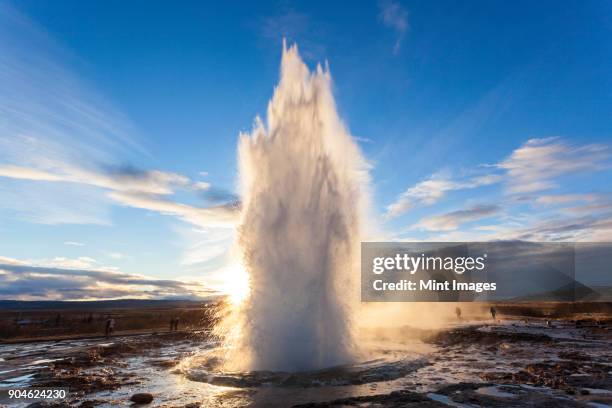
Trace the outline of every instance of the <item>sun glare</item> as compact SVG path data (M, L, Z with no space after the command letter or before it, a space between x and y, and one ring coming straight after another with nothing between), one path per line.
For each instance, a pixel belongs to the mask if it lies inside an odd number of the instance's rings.
M249 276L245 268L240 264L237 263L232 265L228 268L224 278L223 292L229 295L230 302L234 305L239 305L247 298L250 292Z

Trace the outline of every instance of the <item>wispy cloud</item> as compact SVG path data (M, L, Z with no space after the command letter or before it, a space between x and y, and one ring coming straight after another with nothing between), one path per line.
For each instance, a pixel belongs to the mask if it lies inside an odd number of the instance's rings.
M192 188L195 190L205 191L210 189L211 185L210 183L201 181L197 181L199 182L195 182L192 184Z
M591 202L597 200L598 195L594 194L557 194L555 195L543 195L536 197L535 201L540 204L549 205L555 205L572 203L581 202Z
M235 192L225 189L213 186L210 186L209 188L201 192L200 196L208 203L215 204L233 204L238 207L240 198Z
M429 241L480 241L503 240L519 240L539 242L553 242L557 241L580 242L610 242L612 238L612 214L603 215L572 217L552 217L541 219L534 217L527 222L518 224L514 223L499 223L481 226L471 229L458 229L447 231L438 231L420 240Z
M535 241L560 241L605 242L612 240L612 207L608 206L608 211L598 213L580 214L572 216L558 215L541 219L532 216L523 226L510 228L504 225L496 226L491 226L490 230L496 239L511 239Z
M387 218L396 217L419 205L431 205L437 203L450 191L470 189L502 182L506 187L506 191L511 194L519 194L534 193L555 188L560 177L581 172L592 172L610 168L609 160L610 156L608 145L592 144L579 146L569 144L556 137L531 139L511 153L509 157L498 163L482 167L493 170L490 173L464 181L458 181L436 174L404 191L394 202L387 206L386 213ZM552 194L533 198L537 203L548 204L593 199L594 196L570 194Z
M555 137L531 139L522 146L514 151L508 158L497 165L497 167L507 171L507 188L510 193L531 193L551 189L558 186L556 179L563 175L600 170L604 168L609 156L609 150L607 146L596 144L591 144L579 146L566 143Z
M75 241L66 241L65 240L64 245L72 246L76 246L80 247L85 246L85 244L81 242Z
M90 188L72 188L57 184L32 189L31 180L58 182L67 176L81 178L88 175L66 173L67 167L81 168L80 163L112 163L116 157L135 155L148 156L139 141L138 132L128 119L117 110L89 83L76 75L67 66L78 66L80 62L36 24L17 11L6 1L0 4L0 79L0 162L4 175L11 176L13 181L0 181L0 208L20 218L49 224L67 222L109 224L108 202L93 196L98 193ZM58 170L58 163L62 163L64 168Z
M379 17L383 24L394 31L396 35L396 38L393 49L393 53L396 54L400 51L401 44L409 28L408 17L408 12L399 2L392 0L381 0L379 3Z
M185 282L177 280L152 278L142 275L130 274L107 268L95 267L95 261L89 258L70 259L66 258L57 258L53 260L41 263L36 263L8 258L0 257L0 299L45 300L82 300L128 298L203 298L217 293L196 282Z
M78 67L81 63L42 29L5 3L0 4L0 127L0 212L11 219L44 224L112 224L113 207L126 206L173 217L180 221L176 227L196 228L205 242L221 232L232 233L239 203L234 193L215 187L206 179L192 179L185 175L154 168L142 169L151 158L142 146L137 128L98 91L68 67ZM86 257L70 259L60 257L37 262L23 261L0 258L0 296L13 297L18 295L45 298L71 299L95 297L106 298L132 296L154 297L199 295L205 288L174 281L157 280L120 273ZM135 256L130 253L106 252L89 242L87 246L103 254L106 260L118 260ZM85 245L77 239L64 242L66 246L80 247ZM190 249L192 263L205 258ZM23 269L7 268L8 264L21 265ZM177 265L177 273L182 272L185 265ZM124 163L141 163L138 168ZM199 172L198 177L206 177L209 173ZM231 240L224 243L231 247Z
M425 205L432 205L439 201L450 191L466 189L471 189L496 183L500 181L501 177L495 174L489 174L462 181L458 181L439 175L433 175L428 179L424 180L409 188L400 195L395 202L386 207L386 218L392 218L400 216L416 206Z
M387 217L398 216L415 207L434 204L445 198L447 192L498 183L504 188L487 194L486 200L492 204L460 209L443 214L426 216L406 232L419 228L434 233L422 239L431 240L470 240L513 239L551 241L565 240L584 241L612 240L612 192L583 193L574 192L566 180L579 174L590 174L611 169L609 147L601 144L576 145L555 137L551 138L530 139L516 149L505 159L496 164L479 166L480 170L491 171L483 176L462 182L436 175L411 187L401 194L396 201L387 207ZM498 215L503 204L504 210L503 217L498 217L489 225L463 226L470 222ZM531 206L525 211L525 205Z
M93 187L74 184L50 183L6 179L0 181L0 213L12 219L26 222L50 225L67 224L86 224L111 225L111 200L100 194L100 190Z
M190 186L195 189L203 189L196 183L191 183L187 177L174 173L165 172L157 170L144 171L133 168L109 168L104 171L94 171L68 164L56 162L51 171L37 169L11 165L0 165L0 177L34 181L74 183L118 191L166 195L173 193L176 187L185 187Z
M119 151L144 153L135 129L127 118L112 106L91 84L74 74L68 65L78 65L78 60L56 41L51 38L45 30L16 10L6 1L0 4L0 51L3 57L0 69L2 80L0 84L0 106L2 110L2 140L11 142L13 137L34 138L62 148L66 159L87 153L87 157L108 158ZM28 156L34 146L23 145L22 156Z
M235 239L235 230L224 228L209 228L205 229L192 227L178 226L177 232L183 242L183 252L181 261L181 265L198 273L213 271L214 272L222 265L229 261L228 257L232 249L232 244Z
M487 205L477 205L464 209L453 211L445 214L432 216L424 218L414 227L421 228L431 231L447 231L454 230L460 227L462 224L490 217L498 213L502 209L497 205L489 204Z
M35 24L3 2L0 6L0 53L4 56L0 65L0 140L0 210L10 211L12 217L45 224L79 223L88 224L110 224L109 207L115 204L145 209L175 216L184 221L200 226L229 224L236 203L227 204L218 201L215 208L201 208L177 202L174 196L179 191L203 194L212 188L209 182L192 180L184 175L155 169L143 170L133 166L117 164L117 157L130 157L147 158L146 153L138 143L135 128L95 90L65 67L62 62L71 59L70 55Z
M366 137L360 137L354 136L353 138L357 141L361 143L366 143L370 144L375 142L371 139Z
M118 204L152 211L177 217L188 223L202 227L231 227L235 224L237 217L237 207L233 204L221 205L210 207L197 207L162 198L158 195L115 191L108 194Z
M207 208L200 208L174 201L163 197L174 194L177 188L196 190L206 190L210 188L210 183L193 182L187 177L174 173L170 173L157 170L145 171L136 169L132 167L110 167L97 172L61 163L56 163L52 171L42 170L10 165L0 165L0 177L33 181L57 183L70 183L81 184L110 191L105 195L118 204L157 212L175 216L189 223L200 226L217 226L221 225L230 226L235 221L237 208L235 202Z
M571 202L572 206L562 206L552 213L533 211L525 213L520 213L516 216L505 216L491 224L477 226L472 229L458 229L447 232L440 230L425 239L433 241L451 241L455 240L472 241L507 240L550 241L607 242L612 240L612 201L607 197L600 195L585 204L573 205L577 202ZM505 213L510 209L506 208Z

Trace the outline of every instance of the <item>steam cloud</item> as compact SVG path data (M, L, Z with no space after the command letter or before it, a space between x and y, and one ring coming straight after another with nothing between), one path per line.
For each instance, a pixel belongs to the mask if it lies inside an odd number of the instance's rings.
M230 320L238 336L234 352L244 354L239 358L229 358L230 362L243 361L250 370L307 370L347 363L355 357L352 314L355 304L355 279L358 275L358 252L368 177L366 162L338 115L331 89L331 78L328 70L319 66L312 74L301 60L296 46L283 47L280 82L268 107L267 127L258 118L252 133L241 135L238 151L239 157L242 209L238 235L238 244L250 281L250 294Z

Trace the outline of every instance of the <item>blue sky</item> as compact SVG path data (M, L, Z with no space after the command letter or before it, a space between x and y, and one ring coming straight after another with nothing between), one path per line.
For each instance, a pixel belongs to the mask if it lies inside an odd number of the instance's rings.
M236 143L240 132L249 130L256 115L263 115L278 77L282 38L297 43L306 63L329 62L339 111L372 166L373 217L384 239L449 240L477 239L604 240L612 239L612 198L610 194L612 123L612 8L610 1L524 2L480 1L458 2L378 1L356 5L348 2L256 2L239 5L219 2L61 1L0 1L0 298L89 298L93 297L206 295L208 288L219 289L230 260L236 197Z

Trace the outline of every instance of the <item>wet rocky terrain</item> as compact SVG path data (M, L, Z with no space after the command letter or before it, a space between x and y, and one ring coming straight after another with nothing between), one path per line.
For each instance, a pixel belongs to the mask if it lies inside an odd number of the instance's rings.
M533 319L529 321L513 320L494 323L474 322L451 326L439 333L404 329L405 335L378 338L371 348L375 350L372 358L358 364L304 373L224 373L211 371L198 359L218 346L204 332L160 333L138 336L0 345L0 390L28 387L69 387L69 397L61 401L31 402L0 401L3 406L58 407L62 406L89 407L129 406L186 407L296 406L305 407L512 407L528 406L549 407L612 407L612 323L606 319L577 321Z
M300 404L299 407L374 406L397 407L513 407L533 406L538 407L612 407L612 335L610 322L550 322L544 321L528 322L520 321L501 325L476 325L456 328L435 334L426 340L434 345L437 350L430 355L429 364L405 377L403 383L403 389L384 394L352 397L317 403Z

